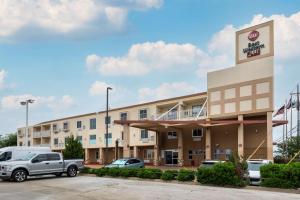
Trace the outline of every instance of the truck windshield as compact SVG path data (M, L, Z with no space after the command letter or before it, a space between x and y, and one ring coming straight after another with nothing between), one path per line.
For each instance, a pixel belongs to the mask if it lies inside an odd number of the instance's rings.
M261 163L256 163L250 162L249 164L248 162L248 167L249 171L260 171L260 167L265 164Z
M0 161L4 161L5 157L5 153L4 152L0 152Z

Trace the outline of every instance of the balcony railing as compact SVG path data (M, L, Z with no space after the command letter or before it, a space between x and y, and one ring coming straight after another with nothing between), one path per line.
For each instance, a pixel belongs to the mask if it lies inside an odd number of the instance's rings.
M40 138L41 136L41 132L33 132L33 138Z
M64 143L57 143L59 144L54 144L54 147L57 148L64 148L65 144L64 146Z
M49 130L45 130L47 131L42 131L41 134L42 137L50 137L51 135L51 131Z
M18 137L24 137L24 133L18 133Z
M204 108L201 112L199 115L199 113L200 111L196 111L191 109L183 110L179 112L180 111L171 111L166 114L162 117L160 116L164 113L162 113L157 114L156 118L159 118L159 120L179 120L192 119L196 119L198 117L199 119L207 117L206 116L206 108Z
M47 144L40 144L40 147L50 147L52 145L49 143Z

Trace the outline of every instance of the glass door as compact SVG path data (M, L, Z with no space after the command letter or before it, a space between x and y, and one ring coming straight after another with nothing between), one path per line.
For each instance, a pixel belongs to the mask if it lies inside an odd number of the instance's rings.
M165 164L168 165L177 165L178 163L178 152L173 150L166 150L165 153Z

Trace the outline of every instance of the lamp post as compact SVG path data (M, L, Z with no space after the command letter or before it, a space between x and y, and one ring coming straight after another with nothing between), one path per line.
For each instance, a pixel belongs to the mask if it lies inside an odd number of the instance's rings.
M23 106L26 106L26 121L25 136L25 146L28 146L28 109L30 102L31 104L35 102L33 101L35 100L29 99L26 100L19 103Z
M105 154L104 163L107 164L108 156L108 117L109 101L109 90L113 90L112 89L111 87L107 87L106 100L106 116L105 120L106 130L105 139L106 143Z

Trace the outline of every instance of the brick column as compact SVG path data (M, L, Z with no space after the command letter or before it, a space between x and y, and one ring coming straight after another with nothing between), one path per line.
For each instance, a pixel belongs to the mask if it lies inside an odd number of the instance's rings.
M205 143L205 148L206 146L205 151L205 159L207 160L211 160L211 132L210 128L206 128Z
M272 126L272 112L267 112L267 142L266 140L267 146L267 159L269 160L273 160L273 143Z
M160 164L160 158L159 154L160 156L159 143L159 134L160 133L156 132L156 144L154 146L154 160L153 162L154 166L159 166Z
M89 150L87 147L85 150L85 161L87 165L90 161L88 160L90 159L89 156Z
M183 140L182 131L177 131L178 143L178 166L183 166L184 164L183 149Z
M123 143L123 157L130 157L130 129L128 125L123 125L123 140L124 138Z
M238 129L238 155L241 157L245 156L244 155L244 126L243 124L239 124ZM239 121L243 121L243 115L238 115L238 119Z
M99 148L99 164L104 164L105 163L104 160L104 148Z
M138 146L134 146L133 152L134 150L133 155L136 159L137 157L138 159Z

